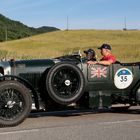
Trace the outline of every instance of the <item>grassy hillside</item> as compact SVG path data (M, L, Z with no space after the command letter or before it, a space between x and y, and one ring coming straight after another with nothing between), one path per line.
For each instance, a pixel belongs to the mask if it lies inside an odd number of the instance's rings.
M11 40L18 39L22 38L27 37L38 34L43 33L59 30L60 29L54 28L56 27L51 27L45 26L38 28L29 27L21 23L22 22L12 20L6 17L1 14L0 15L0 40L1 42L7 40Z
M58 31L45 34L38 35L24 39L17 40L0 43L0 58L4 57L9 58L21 59L44 58L54 57L69 53L70 52L74 51L79 50L83 51L84 49L93 48L97 53L99 59L100 57L100 51L96 48L99 46L103 44L104 43L108 43L112 46L113 52L121 62L129 62L140 61L140 31L126 31L116 30L118 31L108 30L70 30L68 31Z

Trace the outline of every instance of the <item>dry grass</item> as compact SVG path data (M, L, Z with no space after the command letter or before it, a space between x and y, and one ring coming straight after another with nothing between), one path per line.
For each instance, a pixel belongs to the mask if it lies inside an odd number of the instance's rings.
M99 51L97 47L104 43L108 43L112 46L113 52L118 58L121 62L132 62L139 61L140 59L140 31L136 31L106 30L71 30L69 31L60 31L43 34L23 39L19 40L11 41L0 43L0 58L5 57L9 58L22 59L42 58L46 58L60 56L68 53L74 51L79 50L83 51L84 49L91 48L95 49L99 58L101 57Z

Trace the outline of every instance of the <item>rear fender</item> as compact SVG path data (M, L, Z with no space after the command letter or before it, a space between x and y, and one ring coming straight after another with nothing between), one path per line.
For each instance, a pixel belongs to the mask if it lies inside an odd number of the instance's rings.
M140 102L140 80L138 80L138 81L132 90L132 98L134 98L136 102Z

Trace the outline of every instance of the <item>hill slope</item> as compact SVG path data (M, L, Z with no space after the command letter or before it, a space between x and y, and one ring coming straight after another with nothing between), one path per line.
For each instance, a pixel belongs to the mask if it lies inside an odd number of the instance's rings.
M140 35L140 31L124 31L118 30L114 31L110 30L111 31L103 30L71 30L67 31L61 31L53 32L45 34L38 35L24 39L17 40L0 43L0 58L4 57L11 58L25 59L40 58L46 58L60 56L64 54L68 54L70 52L74 51L79 50L83 51L84 49L93 48L97 53L99 59L101 57L100 52L97 48L99 46L103 44L104 43L108 43L112 46L113 52L117 57L119 61L124 62L129 62L140 61L140 41L139 37Z
M11 20L8 18L7 18L1 14L0 15L0 41L10 40L23 38L25 37L29 37L29 36L38 34L48 32L59 30L60 29L58 29L54 27L50 27L44 26L45 27L35 28L29 27L17 21Z

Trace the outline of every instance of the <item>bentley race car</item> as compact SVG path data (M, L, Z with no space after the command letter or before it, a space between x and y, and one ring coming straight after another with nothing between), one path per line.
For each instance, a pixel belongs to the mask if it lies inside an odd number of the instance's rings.
M87 65L86 61L83 57L82 59L80 54L73 54L51 59L28 60L8 61L0 62L0 126L13 126L17 125L23 121L27 117L31 111L33 103L37 111L42 107L45 111L54 110L61 109L74 103L75 103L77 108L91 108L93 109L97 107L109 107L113 104L129 104L129 106L136 105L140 105L140 63L119 63L113 64L109 66L99 65Z

